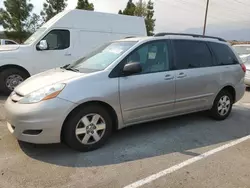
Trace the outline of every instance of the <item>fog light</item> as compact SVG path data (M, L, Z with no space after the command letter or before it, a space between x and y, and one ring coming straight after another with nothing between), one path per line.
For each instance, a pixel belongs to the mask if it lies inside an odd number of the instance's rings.
M43 131L41 130L27 130L23 131L23 134L30 135L37 135L41 133Z

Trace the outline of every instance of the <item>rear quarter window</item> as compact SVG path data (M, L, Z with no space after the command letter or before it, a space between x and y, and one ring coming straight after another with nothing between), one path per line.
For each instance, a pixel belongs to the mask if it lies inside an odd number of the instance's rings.
M218 43L209 42L209 46L210 46L216 58L216 64L219 65L229 65L238 64L238 61L235 55L228 45L224 44Z

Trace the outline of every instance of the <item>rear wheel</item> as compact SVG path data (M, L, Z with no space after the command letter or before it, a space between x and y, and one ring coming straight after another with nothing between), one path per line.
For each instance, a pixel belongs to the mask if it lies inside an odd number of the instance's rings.
M17 68L8 68L10 69L6 69L1 72L0 73L0 84L2 92L4 92L6 94L10 94L14 89L17 86L27 78L30 76L28 75L27 74L27 73Z
M90 105L78 110L72 115L69 118L64 124L63 133L63 138L67 145L72 148L76 150L85 152L94 150L102 146L108 139L112 132L112 122L111 118L106 109L101 106L97 105Z
M214 102L212 109L210 111L212 117L217 120L222 120L226 119L229 115L231 111L233 103L233 98L231 93L226 90L222 90L217 96Z

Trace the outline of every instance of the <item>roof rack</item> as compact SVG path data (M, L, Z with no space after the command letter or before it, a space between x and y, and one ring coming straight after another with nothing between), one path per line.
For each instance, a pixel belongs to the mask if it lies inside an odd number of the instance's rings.
M156 37L157 37L169 35L173 35L186 36L190 36L198 38L207 38L216 39L220 41L227 42L226 40L218 37L208 36L201 35L195 34L180 33L158 33L153 36Z

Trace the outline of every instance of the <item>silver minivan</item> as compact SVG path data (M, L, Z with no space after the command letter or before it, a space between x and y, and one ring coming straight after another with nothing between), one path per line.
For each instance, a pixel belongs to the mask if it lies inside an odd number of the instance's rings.
M152 37L136 38L129 38L108 43L72 64L51 70L32 76L17 87L8 98L5 105L7 117L7 125L10 132L19 140L36 144L65 142L70 147L80 151L88 151L96 149L103 145L114 131L131 125L189 113L208 110L214 119L223 120L229 116L233 104L242 98L245 92L244 77L246 69L244 65L225 40L220 38L195 35L167 33L161 33Z

